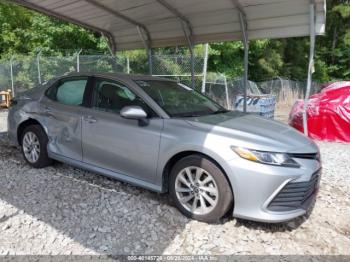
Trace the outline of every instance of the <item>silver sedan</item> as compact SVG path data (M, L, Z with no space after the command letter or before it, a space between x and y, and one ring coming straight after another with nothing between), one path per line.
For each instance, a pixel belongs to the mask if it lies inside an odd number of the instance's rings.
M46 167L56 160L143 187L158 192L169 193L179 210L188 217L207 222L216 222L228 213L236 217L265 222L279 222L289 220L304 214L314 202L319 183L321 166L319 152L316 144L300 133L280 122L264 119L254 115L230 111L226 110L205 96L186 86L170 80L146 76L139 76L107 74L71 74L55 79L14 98L8 116L9 138L20 147L27 163L36 168Z

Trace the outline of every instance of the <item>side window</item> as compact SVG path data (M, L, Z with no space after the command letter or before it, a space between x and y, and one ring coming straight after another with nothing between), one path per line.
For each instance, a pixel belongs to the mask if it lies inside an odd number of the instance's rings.
M63 82L60 82L54 86L53 86L46 92L46 96L53 100L58 102L62 104L71 105L75 105L77 106L82 105L84 96L85 89L87 84L87 78L81 78L77 79L67 80Z
M124 84L114 81L101 79L97 79L96 82L93 95L93 107L102 110L112 112L119 113L122 108L126 106L139 106L143 108L147 113L151 113L151 110L144 101L135 94L128 88Z

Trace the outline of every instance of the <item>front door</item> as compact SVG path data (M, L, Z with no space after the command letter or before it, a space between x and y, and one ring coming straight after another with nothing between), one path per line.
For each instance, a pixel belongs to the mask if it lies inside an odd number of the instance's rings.
M60 80L47 90L47 91L41 102L44 125L47 129L49 139L48 148L48 152L75 160L82 161L81 132L81 124L82 114L85 110L83 106L84 96L86 92L88 77L71 77Z
M151 183L155 181L161 131L163 127L163 120L155 115L142 99L137 96L126 85L116 81L99 78L96 78L92 98L92 108L87 110L83 116L82 127L83 153L83 161L89 164ZM149 118L146 123L142 123L138 120L130 119L126 119L120 116L120 110L125 106L131 106L136 105L140 106L149 114Z

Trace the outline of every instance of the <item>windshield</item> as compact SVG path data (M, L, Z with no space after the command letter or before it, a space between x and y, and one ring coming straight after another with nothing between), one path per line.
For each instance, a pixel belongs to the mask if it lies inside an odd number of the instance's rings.
M158 80L139 80L135 81L163 110L171 117L191 117L226 112L224 108L214 102L207 97L192 89L182 84L170 81Z

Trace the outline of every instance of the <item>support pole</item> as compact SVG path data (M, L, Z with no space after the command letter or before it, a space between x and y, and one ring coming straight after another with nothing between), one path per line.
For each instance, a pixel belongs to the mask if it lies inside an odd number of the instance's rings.
M77 54L77 67L76 65L77 69L76 67L78 73L79 71L80 73L80 54L82 51L82 50L81 48Z
M310 15L310 48L309 59L308 72L307 85L304 102L303 115L303 125L304 133L307 137L308 135L307 114L308 102L310 94L312 82L312 75L314 71L314 60L315 40L316 35L315 32L315 7L314 3L310 4L310 11L309 9Z
M145 39L144 35L141 29L141 27L137 26L137 29L140 37L143 43L147 53L148 59L149 70L149 74L152 75L153 73L153 65L152 54L152 50L151 46L150 37L147 37L147 39Z
M190 50L191 60L191 86L193 90L195 88L194 69L194 59L193 48L193 44L192 40L193 32L192 26L189 20L178 10L171 4L169 2L171 1L161 0L156 0L157 2L165 8L171 13L180 21L182 29L185 35L189 50Z
M195 89L195 82L194 57L192 38L191 32L187 32L186 28L184 24L185 23L181 21L181 24L183 32L184 32L187 43L190 53L190 58L191 76L191 88L194 89Z
M12 97L16 96L15 95L14 84L13 67L13 55L10 60L10 71L11 79L11 83Z
M116 52L116 45L113 39L111 39L106 36L105 35L102 31L101 34L105 39L107 42L107 47L112 57L114 57Z
M41 86L42 83L41 76L40 64L40 60L41 50L37 55L37 64L38 78L38 82Z
M117 59L116 54L116 44L113 38L111 37L107 37L102 31L101 34L106 40L107 42L107 47L109 51L112 58L112 68L114 73L118 71L117 65L117 61L115 60Z
M238 10L240 23L242 34L242 39L244 47L244 74L243 79L244 93L244 97L243 112L247 113L247 99L248 79L248 62L249 56L248 58L249 47L247 31L247 20L245 15L240 9Z
M207 69L208 56L208 52L209 44L207 43L205 44L204 59L203 71L202 86L201 91L204 95L206 91L206 85Z

